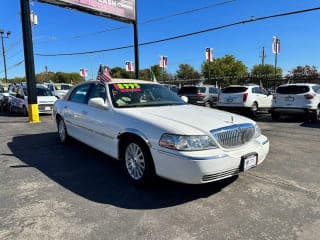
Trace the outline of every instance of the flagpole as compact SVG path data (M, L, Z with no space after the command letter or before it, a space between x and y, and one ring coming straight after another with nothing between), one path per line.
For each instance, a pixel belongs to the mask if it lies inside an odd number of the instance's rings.
M274 73L275 77L274 80L275 78L274 83L274 91L276 88L276 84L277 70L277 58L278 54L276 50L275 57L275 62Z
M164 64L163 62L162 71L162 83L164 83Z
M135 1L135 21L133 22L134 32L134 47L135 65L135 78L138 79L139 79L139 50L138 33L138 27L137 20L138 22L137 5L137 1Z

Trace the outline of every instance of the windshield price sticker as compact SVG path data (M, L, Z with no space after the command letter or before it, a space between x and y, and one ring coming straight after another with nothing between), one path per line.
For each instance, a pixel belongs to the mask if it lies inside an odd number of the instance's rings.
M119 83L117 84L113 84L114 88L120 92L122 93L125 92L140 92L141 90L141 88L139 84L133 83Z

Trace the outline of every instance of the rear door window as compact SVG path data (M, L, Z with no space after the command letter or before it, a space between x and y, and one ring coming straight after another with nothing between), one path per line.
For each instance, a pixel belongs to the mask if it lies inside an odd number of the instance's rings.
M247 89L247 87L227 87L223 89L220 91L223 93L242 93L246 91Z
M281 86L277 88L276 92L279 94L301 94L309 92L310 90L309 86L303 85L292 85L288 86Z

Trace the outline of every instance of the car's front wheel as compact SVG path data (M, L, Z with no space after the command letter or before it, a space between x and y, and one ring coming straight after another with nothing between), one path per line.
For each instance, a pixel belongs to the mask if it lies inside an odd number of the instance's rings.
M69 137L67 133L67 130L63 119L61 118L59 118L57 122L58 128L58 132L59 138L61 143L66 143L68 141Z
M124 153L123 153L125 169L130 181L137 185L144 185L151 182L155 178L155 173L153 161L150 151L146 144L141 140L137 139L133 139L135 140L128 141L125 145L123 149Z

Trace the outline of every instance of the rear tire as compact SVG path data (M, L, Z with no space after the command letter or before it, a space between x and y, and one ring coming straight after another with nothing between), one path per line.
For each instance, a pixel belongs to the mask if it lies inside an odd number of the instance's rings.
M123 145L122 152L123 159L124 165L125 170L130 182L138 186L143 186L148 185L154 181L155 177L155 169L153 160L149 149L147 145L140 139L136 138L136 139L129 140Z
M64 121L60 116L57 121L58 132L59 138L61 143L65 144L69 141L69 137L67 131Z
M309 121L313 123L314 123L320 120L320 106L318 106L317 110L309 116Z
M26 117L28 116L28 112L25 106L23 106L22 113L23 111L23 116Z
M212 104L208 101L206 102L205 103L205 107L211 108L212 106Z

